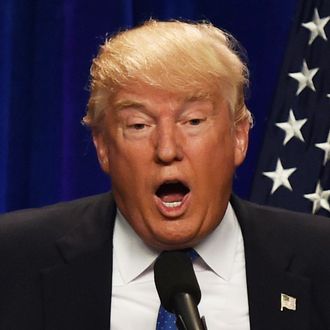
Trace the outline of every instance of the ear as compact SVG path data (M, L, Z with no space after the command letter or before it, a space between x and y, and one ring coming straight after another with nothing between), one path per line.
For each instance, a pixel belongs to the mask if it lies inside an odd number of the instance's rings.
M106 141L106 139L102 133L98 132L93 134L93 142L96 149L98 160L100 165L102 169L106 174L110 175L110 165L109 160L108 149Z
M247 119L238 123L234 129L235 141L235 163L236 167L240 165L244 161L248 147L250 125L250 123L248 119Z

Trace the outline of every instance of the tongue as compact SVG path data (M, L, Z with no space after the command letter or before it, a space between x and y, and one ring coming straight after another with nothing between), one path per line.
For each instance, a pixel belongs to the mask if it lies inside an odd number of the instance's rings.
M184 194L182 193L166 193L168 194L164 194L161 196L160 197L163 202L178 202L183 200Z

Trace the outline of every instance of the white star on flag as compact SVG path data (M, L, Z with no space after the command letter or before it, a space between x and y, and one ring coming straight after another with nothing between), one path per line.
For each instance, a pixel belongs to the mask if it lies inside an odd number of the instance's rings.
M319 68L310 69L309 70L306 62L304 59L301 72L289 73L288 75L292 78L298 81L298 88L296 92L296 95L298 95L307 87L314 91L315 93L315 87L313 82L313 78L317 72L318 72Z
M263 176L264 175L273 180L273 184L271 192L272 195L280 186L283 186L287 188L292 191L292 188L289 179L290 175L298 168L294 168L284 169L280 160L278 158L275 171L269 172L263 172Z
M276 123L276 126L284 130L285 134L285 138L282 145L286 145L294 136L303 142L304 142L304 139L300 130L301 130L302 126L307 122L307 119L303 119L297 120L296 119L292 110L291 108L290 110L288 120L287 122Z
M315 146L323 150L325 154L324 153L324 158L323 165L325 165L330 158L330 131L329 129L328 137L326 142L322 143L315 144Z
M329 198L330 196L330 190L326 190L324 191L319 181L317 184L316 191L310 194L306 194L303 196L313 202L313 209L312 211L314 215L320 208L324 208L326 210L330 212Z
M324 29L326 25L329 21L330 20L330 16L320 18L319 15L317 8L314 9L314 13L313 20L311 21L306 23L302 23L302 26L309 30L310 32L309 45L311 45L315 39L319 36L323 38L325 40L327 40L327 37L325 33Z

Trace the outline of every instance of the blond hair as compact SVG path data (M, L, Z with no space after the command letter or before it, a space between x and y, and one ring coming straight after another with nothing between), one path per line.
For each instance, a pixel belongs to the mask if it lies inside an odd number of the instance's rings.
M178 21L160 22L162 21L149 20L140 26L120 33L108 39L100 48L99 54L93 61L91 69L90 96L87 113L83 120L85 124L93 129L97 129L118 90L139 84L146 85L177 94L209 98L221 97L227 102L233 114L235 124L247 119L252 123L251 114L245 105L244 96L245 90L248 84L248 69L236 50L237 42L232 36L215 27L210 23L189 23Z

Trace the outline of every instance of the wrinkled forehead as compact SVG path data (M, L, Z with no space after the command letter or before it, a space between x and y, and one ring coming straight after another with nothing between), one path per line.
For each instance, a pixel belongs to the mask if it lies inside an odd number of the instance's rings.
M110 104L110 109L118 109L133 105L137 107L140 105L157 102L168 102L170 107L175 104L181 104L206 101L209 102L215 106L225 101L220 92L207 86L195 86L195 88L180 88L178 85L176 89L174 89L169 86L163 85L160 87L152 85L148 85L143 83L133 83L124 87L118 88L111 99Z

